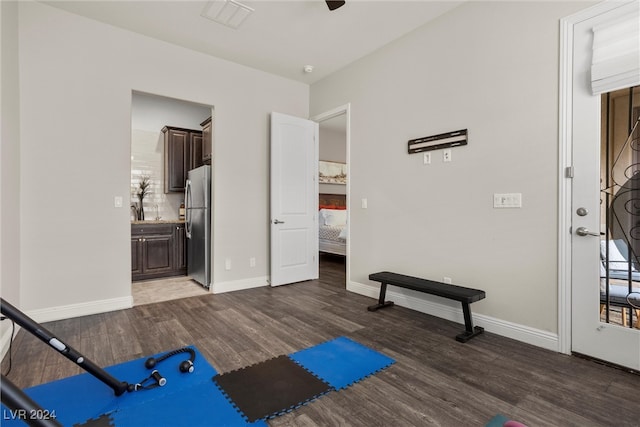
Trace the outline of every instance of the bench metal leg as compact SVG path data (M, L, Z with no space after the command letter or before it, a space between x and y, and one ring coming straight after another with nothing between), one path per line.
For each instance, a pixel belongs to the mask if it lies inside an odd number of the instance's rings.
M465 332L462 333L456 336L456 340L460 342L466 342L470 339L484 332L484 328L477 326L474 327L473 325L470 308L470 304L462 302L462 306L465 324Z
M368 311L375 311L381 308L382 308L394 305L393 301L385 301L386 292L387 284L385 283L381 283L380 292L378 302L377 304L370 306L367 307Z

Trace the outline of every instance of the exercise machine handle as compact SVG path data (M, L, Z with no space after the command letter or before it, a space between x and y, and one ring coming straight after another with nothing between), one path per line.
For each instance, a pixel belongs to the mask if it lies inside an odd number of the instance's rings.
M104 383L114 390L115 396L120 396L127 390L128 384L118 380L74 349L57 338L49 331L2 298L0 298L0 312L5 316L56 350L61 354Z

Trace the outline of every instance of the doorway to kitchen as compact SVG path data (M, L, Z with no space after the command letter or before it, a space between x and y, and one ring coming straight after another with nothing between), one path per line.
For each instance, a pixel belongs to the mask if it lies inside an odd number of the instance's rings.
M349 229L350 223L349 184L349 153L350 139L349 135L350 115L350 105L346 104L311 118L319 123L319 172L319 212L318 216L319 238L319 280L345 289L349 276Z
M196 282L188 274L189 255L187 234L189 230L185 226L185 185L189 171L211 163L213 110L211 106L135 91L132 93L131 114L131 192L130 196L132 297L134 305L139 305L205 294L210 293L204 285ZM211 265L210 252L212 240L208 240L209 249L207 263Z

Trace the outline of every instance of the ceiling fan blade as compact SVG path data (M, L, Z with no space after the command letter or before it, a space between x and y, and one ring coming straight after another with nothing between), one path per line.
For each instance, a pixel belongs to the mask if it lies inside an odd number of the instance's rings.
M334 0L325 0L330 11L331 10L332 11L342 6L347 2L343 0L332 1Z

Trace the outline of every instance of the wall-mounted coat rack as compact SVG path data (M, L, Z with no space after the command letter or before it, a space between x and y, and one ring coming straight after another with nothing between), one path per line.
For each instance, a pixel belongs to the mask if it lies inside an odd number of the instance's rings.
M414 139L408 141L408 153L410 154L458 146L467 145L467 129Z

